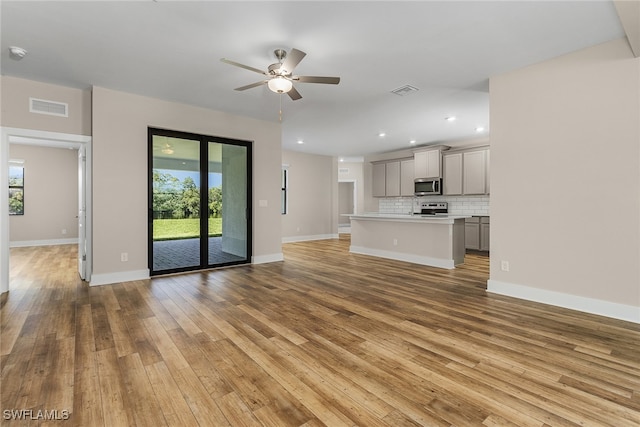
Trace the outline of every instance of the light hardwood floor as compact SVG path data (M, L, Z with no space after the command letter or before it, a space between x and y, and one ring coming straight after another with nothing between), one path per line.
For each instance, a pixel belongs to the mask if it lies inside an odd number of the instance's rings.
M77 279L74 246L12 249L11 291L2 298L1 364L3 425L39 425L41 421L6 421L7 410L59 411L55 415L69 414L69 419L41 425L108 426L417 426L638 426L640 422L640 329L638 325L485 293L489 260L471 255L463 267L450 271L348 253L348 239L284 244L285 262L239 267L90 288Z

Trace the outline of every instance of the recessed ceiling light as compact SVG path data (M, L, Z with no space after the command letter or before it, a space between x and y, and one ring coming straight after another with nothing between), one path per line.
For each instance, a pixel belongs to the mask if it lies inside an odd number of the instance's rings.
M300 144L304 144L304 141L302 140L298 140L297 143Z
M383 137L387 135L385 134L387 133L381 132L377 135L380 137Z
M340 163L341 162L344 162L344 158L339 158Z
M449 116L444 119L447 121L452 122L456 120L456 117L454 116Z
M411 144L415 144L416 142L416 140L410 140L409 143Z
M486 129L483 127L480 126L476 127L475 131L480 133L481 132L482 132Z

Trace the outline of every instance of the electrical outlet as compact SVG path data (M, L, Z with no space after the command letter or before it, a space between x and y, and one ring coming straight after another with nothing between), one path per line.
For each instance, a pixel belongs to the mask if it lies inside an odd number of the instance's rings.
M501 261L501 270L507 272L509 271L510 266L508 261L503 261L505 260Z
M61 232L62 235L66 235L67 233L67 229L62 229Z
M393 241L393 245L396 246L397 246L398 242L397 238L394 238Z
M124 252L122 253L121 254L121 262L127 262L128 260L128 253Z

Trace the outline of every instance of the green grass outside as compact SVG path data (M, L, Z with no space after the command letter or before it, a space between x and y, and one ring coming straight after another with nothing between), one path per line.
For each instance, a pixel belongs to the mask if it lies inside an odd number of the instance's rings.
M200 219L196 218L189 218L185 219L155 219L153 222L153 241L192 238L199 237L200 229ZM222 233L222 218L209 218L209 236L220 236Z

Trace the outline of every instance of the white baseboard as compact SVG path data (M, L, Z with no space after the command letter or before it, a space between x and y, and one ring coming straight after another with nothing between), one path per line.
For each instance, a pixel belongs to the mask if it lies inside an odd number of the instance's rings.
M89 285L92 286L96 286L114 284L124 282L140 280L145 280L150 278L150 273L148 269L140 270L111 273L97 274L93 273L91 277Z
M39 240L17 241L11 241L9 245L11 248L18 247L48 246L57 245L78 244L78 238L69 238L65 239L53 239Z
M368 248L356 246L350 246L350 252L360 254L373 256L391 259L424 265L447 269L454 269L455 265L453 260L448 260L410 254Z
M333 239L338 239L339 235L337 233L333 234L310 235L304 236L298 236L282 237L282 243L292 243L306 241L322 240Z
M259 264L275 262L283 261L284 259L283 253L275 253L277 254L272 254L256 256L253 256L251 260L252 264Z
M640 307L627 305L552 291L520 285L502 282L490 279L487 283L487 291L493 293L561 307L631 322L640 324Z

